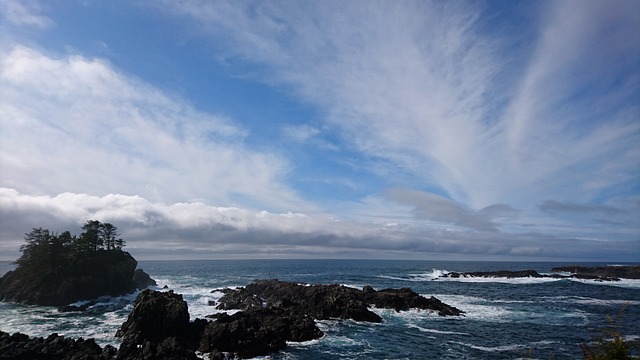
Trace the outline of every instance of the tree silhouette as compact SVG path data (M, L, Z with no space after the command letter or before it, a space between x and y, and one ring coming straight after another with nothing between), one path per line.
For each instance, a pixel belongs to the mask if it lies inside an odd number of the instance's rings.
M51 276L59 276L72 263L81 262L88 254L97 252L101 250L122 251L125 241L120 238L117 227L109 223L102 223L96 220L89 220L81 228L85 231L78 236L72 235L69 231L65 231L59 235L52 233L47 229L39 228L33 228L31 232L25 234L25 243L20 248L22 255L15 262L18 267L29 268L42 272L51 272Z
M109 223L101 224L100 229L99 235L100 235L107 250L116 250L116 242L119 235L117 227Z

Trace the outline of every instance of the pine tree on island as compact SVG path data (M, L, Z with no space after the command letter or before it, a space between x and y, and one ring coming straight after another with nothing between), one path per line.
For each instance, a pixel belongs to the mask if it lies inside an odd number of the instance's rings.
M103 223L97 220L89 220L82 227L83 232L79 235L72 235L68 230L58 234L42 228L35 228L24 236L25 242L20 248L22 255L15 261L16 269L6 274L0 280L0 300L5 300L29 304L50 305L62 305L81 300L93 299L103 295L116 296L156 283L140 270L136 270L137 262L129 253L124 251L125 241L121 238L117 227L109 223Z

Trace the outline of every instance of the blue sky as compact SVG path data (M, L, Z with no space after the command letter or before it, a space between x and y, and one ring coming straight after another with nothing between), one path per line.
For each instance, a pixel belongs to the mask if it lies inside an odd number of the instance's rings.
M319 2L249 1L0 1L0 259L15 260L24 233L35 227L78 232L85 220L96 219L117 225L135 257L146 259L289 258L370 258L492 260L564 260L638 261L640 254L640 4L632 1L323 1Z

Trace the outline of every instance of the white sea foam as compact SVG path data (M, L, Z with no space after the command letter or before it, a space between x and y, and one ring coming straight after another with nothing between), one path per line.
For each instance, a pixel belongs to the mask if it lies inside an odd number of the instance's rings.
M555 296L551 297L541 297L540 299L544 301L553 302L571 303L578 304L591 305L614 306L636 305L640 305L640 300L609 299L600 299L588 297L574 296Z
M480 283L496 283L519 284L533 284L554 282L564 280L557 278L533 277L516 277L512 278L502 277L493 277L473 276L462 274L458 277L447 277L452 272L445 270L433 269L432 272L421 274L417 274L416 277L430 280L433 281L452 281L457 282Z
M583 325L588 323L588 314L583 311L576 309L569 311L562 309L554 311L544 307L522 307L515 303L512 307L507 301L494 301L478 297L461 295L439 294L435 296L444 302L461 310L465 311L464 318L468 319L488 322L505 323L513 322L526 323L545 323L550 324L557 323L559 324L564 323L569 319L578 325Z
M408 324L408 327L415 328L422 332L438 334L453 335L471 335L468 333L451 331L447 331L429 328L425 328L414 324Z
M94 338L99 345L106 345L119 346L119 340L114 337L116 331L127 318L131 308L127 307L115 309L110 307L107 312L102 313L99 309L90 307L86 312L58 312L55 307L29 306L4 303L0 303L0 310L2 317L0 324L0 329L10 333L19 332L34 337L46 337L53 333L70 338ZM103 303L108 303L107 299L103 297ZM96 317L98 311L100 316Z
M478 350L489 352L502 352L522 350L533 349L542 345L547 345L555 343L554 341L542 341L534 342L526 344L513 344L494 346L483 346L462 342L450 341L453 343L461 345Z
M569 280L592 285L600 285L620 287L625 288L640 289L640 279L621 279L618 281L603 281L591 279L585 279L569 278Z
M563 278L541 277L518 277L514 278L500 277L492 277L472 276L462 274L456 278L447 276L452 273L452 271L440 269L432 269L432 271L408 274L408 278L404 278L381 275L377 277L394 280L419 282L426 281L448 281L474 283L496 283L519 284L531 284L548 283L562 281L574 281L594 285L614 286L628 288L640 288L640 279L621 279L618 281L605 281L593 279ZM573 273L563 272L556 273L541 273L541 275L558 275L569 276Z
M418 319L428 317L438 317L437 312L432 310L412 309L400 311L397 311L393 309L383 308L378 308L374 306L370 306L370 310L383 318L389 318L393 317L402 319L407 320Z
M465 318L495 322L508 322L514 316L514 312L505 306L498 306L485 299L477 297L462 295L439 294L434 296L445 303L464 311Z
M312 339L314 340L302 341L303 342L288 341L286 342L288 346L297 347L305 347L309 346L316 345L320 342L320 339Z
M158 277L156 280L158 284L157 290L164 291L172 290L177 293L182 295L187 303L191 321L197 318L204 318L208 315L224 312L232 314L239 310L220 310L215 307L224 294L219 287L212 288L200 285L200 281L194 281L195 278L188 276L182 276L180 277ZM225 286L224 288L235 289L240 286Z

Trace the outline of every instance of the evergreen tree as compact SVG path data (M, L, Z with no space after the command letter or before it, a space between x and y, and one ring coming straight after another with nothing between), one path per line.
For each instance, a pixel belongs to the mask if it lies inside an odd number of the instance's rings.
M109 223L105 223L100 225L100 234L107 250L116 250L116 242L119 235L117 227Z
M109 223L102 223L96 220L88 220L82 228L84 232L79 236L72 235L69 231L65 231L59 235L51 233L48 229L38 228L33 228L31 232L25 234L25 243L20 248L22 255L15 262L19 268L31 269L51 272L53 276L57 276L72 264L83 261L89 253L94 253L105 248L112 251L121 250L125 243L123 239L119 238L119 233L117 227Z
M79 249L81 251L96 251L100 249L104 246L104 240L101 234L103 226L101 222L96 220L88 220L82 228L84 231L80 236L81 243Z
M29 266L38 263L45 259L51 235L48 229L38 228L33 228L31 232L25 234L25 238L26 244L21 245L20 250L22 252L22 256L15 261L18 266Z
M118 250L122 250L122 249L125 245L125 241L121 238L117 238L116 240L115 238L115 248Z

